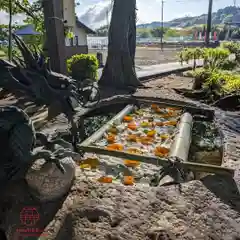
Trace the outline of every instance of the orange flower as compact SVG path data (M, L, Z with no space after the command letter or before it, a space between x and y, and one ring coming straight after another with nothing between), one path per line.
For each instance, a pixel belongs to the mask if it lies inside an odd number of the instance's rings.
M146 136L144 137L140 137L139 139L141 143L145 145L149 145L153 142L153 138L151 137Z
M128 122L130 122L134 119L130 116L124 116L123 121Z
M124 177L123 181L124 185L133 185L134 183L134 177L132 176L124 176Z
M128 140L126 141L137 142L137 138L138 136L134 134L130 134L132 135L128 135L126 139Z
M107 150L109 150L122 151L123 149L123 145L122 144L114 143L113 144L109 144L107 147Z
M112 179L113 181L112 177L109 177L103 176L101 177L97 180L97 181L101 183L112 183Z
M178 116L178 114L176 112L170 111L168 113L169 116L174 117Z
M162 111L158 106L155 110L156 113L162 113Z
M156 156L161 157L166 157L168 155L169 151L169 149L165 147L157 146L159 147L156 147L154 152Z
M177 125L177 121L166 121L168 122L164 122L163 125L166 126L176 126Z
M155 126L163 126L163 122L155 122Z
M132 130L136 130L137 128L137 124L134 122L132 122L128 124L128 128Z
M180 111L182 109L175 107L171 107L167 108L169 111Z
M124 165L128 167L136 167L140 165L140 162L139 161L131 160L124 160Z
M108 144L109 143L114 143L116 139L116 136L112 134L109 134L107 137Z
M157 104L153 104L152 103L151 108L155 110L156 108L157 110L158 106Z

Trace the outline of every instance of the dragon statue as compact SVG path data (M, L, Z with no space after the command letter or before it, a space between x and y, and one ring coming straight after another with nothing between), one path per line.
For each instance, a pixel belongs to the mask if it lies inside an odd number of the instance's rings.
M0 59L0 75L1 73L0 87L9 91L17 95L22 94L28 97L37 104L45 105L49 107L49 114L52 118L60 113L64 113L71 125L72 142L76 151L76 144L79 138L78 129L78 122L74 118L76 111L75 111L79 106L83 106L81 101L84 99L88 99L88 96L83 96L79 94L79 89L77 85L77 81L64 75L51 71L47 63L39 64L39 55L37 52L33 53L19 37L13 34L13 37L21 53L23 60L15 56L12 63L2 59ZM92 86L85 91L86 95L91 95L91 92L96 88ZM80 92L84 94L84 90Z
M78 140L78 120L75 118L76 108L82 105L79 101L79 89L77 88L76 81L64 75L51 71L47 63L39 64L39 58L37 54L32 52L18 36L12 35L22 55L22 59L15 56L13 62L9 62L0 58L0 75L1 73L0 87L6 91L14 94L17 96L21 95L28 98L33 102L40 105L45 105L49 107L53 106L55 111L52 117L56 116L61 113L65 114L71 127L72 142L70 144L62 139L50 140L42 133L36 132L31 120L25 112L17 107L9 106L0 107L0 138L3 148L1 162L2 166L0 170L0 178L3 189L9 181L16 180L25 178L28 171L35 161L39 159L44 159L46 163L55 163L56 167L64 174L66 166L72 165L66 169L71 172L71 179L73 176L74 166L65 161L69 157L71 162L74 157L79 156L76 150L76 144Z
M77 154L70 150L71 148L70 144L61 139L53 141L46 139L44 134L36 132L31 120L23 110L13 106L0 107L0 130L1 134L0 139L2 145L1 156L1 161L0 180L2 189L6 186L9 181L19 180L24 178L28 170L36 160L43 159L47 162L51 162L55 163L58 169L63 173L66 172L60 160L67 156L69 157L73 157ZM35 148L38 141L44 148ZM62 147L56 149L52 148L56 143Z

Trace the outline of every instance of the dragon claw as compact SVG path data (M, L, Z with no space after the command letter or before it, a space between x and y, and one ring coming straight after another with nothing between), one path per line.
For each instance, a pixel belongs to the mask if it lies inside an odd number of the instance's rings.
M49 159L49 161L55 163L57 168L64 174L66 171L62 164L61 164L59 160L54 157L53 157Z

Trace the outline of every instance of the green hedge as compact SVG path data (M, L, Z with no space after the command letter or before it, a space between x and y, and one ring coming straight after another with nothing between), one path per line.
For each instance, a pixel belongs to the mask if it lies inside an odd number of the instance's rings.
M71 57L71 58L67 60L67 65L69 74L75 79L78 80L82 81L87 78L97 81L97 77L98 61L95 55L89 54L78 54Z

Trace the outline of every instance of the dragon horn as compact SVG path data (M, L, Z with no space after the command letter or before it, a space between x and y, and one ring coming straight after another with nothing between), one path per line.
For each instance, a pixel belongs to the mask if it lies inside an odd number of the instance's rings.
M23 57L27 67L36 69L37 65L36 59L34 57L32 52L31 51L26 45L23 40L19 38L16 34L13 34L13 38L15 41Z

